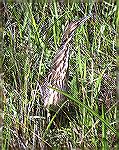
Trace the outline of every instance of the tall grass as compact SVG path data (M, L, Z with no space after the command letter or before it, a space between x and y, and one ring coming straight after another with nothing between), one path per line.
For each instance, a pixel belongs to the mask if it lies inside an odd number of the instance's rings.
M2 117L3 121L2 136L3 136L2 145L2 150L11 149L51 149L55 150L66 149L101 149L105 150L110 149L118 149L116 132L117 106L118 102L116 92L116 59L117 55L116 48L116 31L117 7L115 3L109 3L105 1L101 3L95 3L93 0L91 3L71 2L58 2L54 0L52 2L48 1L44 2L30 3L26 2L22 3L18 2L14 3L4 3L3 16L4 19L2 31L3 35L2 42L2 55L1 59L2 69L1 74L2 80L1 89L3 108L3 113ZM94 18L89 20L83 25L77 29L73 38L70 48L69 75L68 83L69 89L66 93L55 89L64 94L68 99L57 109L52 108L53 114L49 121L47 111L43 106L43 103L41 99L40 87L51 65L52 59L55 53L60 46L62 35L67 22L74 20L78 20L90 12L94 13Z

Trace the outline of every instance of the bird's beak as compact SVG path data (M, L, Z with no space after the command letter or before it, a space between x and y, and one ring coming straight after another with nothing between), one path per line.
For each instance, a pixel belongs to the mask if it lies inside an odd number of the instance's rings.
M72 24L71 29L72 31L70 32L72 32L79 26L86 22L89 18L93 17L93 14L89 14L89 15L84 17L78 21L76 21Z

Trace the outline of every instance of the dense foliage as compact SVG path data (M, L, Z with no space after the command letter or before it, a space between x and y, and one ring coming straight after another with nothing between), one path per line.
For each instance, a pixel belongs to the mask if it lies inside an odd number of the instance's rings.
M1 10L3 22L3 27L0 29L3 35L1 43L1 80L2 93L3 125L4 125L2 135L3 136L2 145L2 150L13 149L11 150L22 149L51 149L55 150L66 149L84 149L88 150L93 149L101 149L105 150L110 149L118 149L116 134L117 105L116 82L117 71L116 64L117 53L116 48L116 34L117 8L115 3L109 3L105 1L98 3L93 2L88 3L74 2L64 2L63 0L57 1L53 0L53 2L49 0L45 2L38 2L26 3L17 2L1 3ZM40 87L52 63L52 59L60 45L62 34L67 23L70 21L78 20L91 12L94 14L93 19L88 20L86 23L77 29L70 46L69 75L68 84L69 90L63 95L66 95L67 99L62 105L57 108L49 108L49 112L44 107L42 99L41 101ZM49 113L52 115L49 117Z

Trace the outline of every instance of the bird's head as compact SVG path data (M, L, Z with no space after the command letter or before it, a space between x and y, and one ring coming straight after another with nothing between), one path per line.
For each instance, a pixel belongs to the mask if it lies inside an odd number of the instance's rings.
M68 24L64 32L63 37L63 41L65 41L67 39L71 38L73 34L77 27L78 27L84 23L91 17L94 15L90 14L89 15L84 17L81 19L77 21L74 21L73 23L73 21Z

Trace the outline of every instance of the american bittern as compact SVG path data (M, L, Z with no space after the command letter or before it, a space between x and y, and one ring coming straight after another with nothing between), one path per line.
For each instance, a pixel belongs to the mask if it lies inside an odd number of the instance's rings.
M77 27L79 26L92 16L92 14L89 14L89 15L85 17L80 20L73 22L70 23L66 28L64 32L62 40L61 45L53 60L51 68L47 76L44 81L43 85L42 86L42 97L44 102L44 106L55 105L62 101L65 97L63 95L56 91L50 88L49 87L49 86L55 88L65 91L66 91L67 87L68 70L69 62L69 42L71 41L72 37L73 34Z

